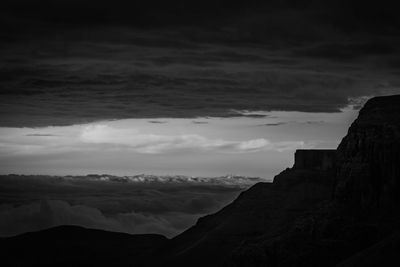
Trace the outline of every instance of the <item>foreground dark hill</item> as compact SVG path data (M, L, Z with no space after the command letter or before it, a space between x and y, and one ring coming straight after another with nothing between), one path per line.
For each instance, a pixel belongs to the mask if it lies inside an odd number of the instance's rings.
M57 265L95 264L100 265L203 266L345 266L400 266L400 236L400 96L374 98L368 101L342 141L337 150L300 150L296 152L294 166L285 170L276 176L273 183L258 183L243 193L233 202L218 212L199 219L196 225L171 240L166 240L159 236L136 236L92 230L65 227L3 239L1 249L9 263L23 263L20 265L41 264L37 257ZM39 242L46 245L39 247Z
M5 266L42 266L46 265L53 266L142 266L147 262L150 253L165 243L167 239L160 235L147 234L145 235L132 235L91 229L75 226L61 226L37 232L23 234L15 237L0 239L0 265Z

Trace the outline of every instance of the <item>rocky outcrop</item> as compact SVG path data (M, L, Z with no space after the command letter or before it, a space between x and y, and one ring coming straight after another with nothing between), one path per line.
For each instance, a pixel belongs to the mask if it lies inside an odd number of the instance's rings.
M337 185L335 191L335 196L348 206L352 207L354 211L363 211L367 213L373 211L390 213L398 209L400 202L400 96L393 96L389 97L380 97L374 98L367 102L356 121L352 124L347 135L338 147L338 156Z
M324 171L334 169L336 162L336 150L332 149L298 149L295 153L295 162L293 168L298 169L311 169L322 170Z

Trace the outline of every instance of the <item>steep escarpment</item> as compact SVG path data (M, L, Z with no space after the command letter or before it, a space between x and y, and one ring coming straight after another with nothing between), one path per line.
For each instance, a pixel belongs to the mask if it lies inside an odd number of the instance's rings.
M390 97L379 97L371 99L360 112L358 119L352 124L347 135L338 147L338 161L336 197L355 210L370 212L374 210L380 212L390 212L399 207L400 199L400 96L394 96Z
M314 229L313 246L310 250L298 249L293 250L302 252L301 257L291 257L279 263L279 266L305 266L304 262L314 266L333 266L344 260L343 266L365 266L365 260L360 261L364 256L354 256L372 254L369 266L377 266L377 262L387 262L387 256L399 263L399 259L393 257L398 246L398 232L400 225L399 195L400 197L400 96L390 96L388 97L377 97L368 101L363 108L338 147L335 157L335 174L332 199L320 205L319 209L313 211L312 216L317 223ZM300 246L304 243L300 241L296 244ZM297 235L293 231L289 236Z
M196 225L170 241L164 255L158 265L225 266L334 266L347 259L354 258L351 262L357 262L357 254L370 249L375 251L374 260L378 263L381 250L374 250L374 246L390 238L399 228L400 135L400 96L372 98L364 107L336 151L302 151L297 153L295 165L276 176L272 184L259 183L240 195L234 202L217 213L200 219ZM310 158L315 164L310 165Z

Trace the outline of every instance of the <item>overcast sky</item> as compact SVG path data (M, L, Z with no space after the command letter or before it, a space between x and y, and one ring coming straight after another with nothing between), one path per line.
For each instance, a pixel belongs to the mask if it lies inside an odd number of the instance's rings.
M232 173L270 178L283 168L291 166L295 148L335 148L364 101L372 96L394 94L400 91L399 19L389 2L349 1L274 1L190 1L142 1L30 1L5 1L1 11L0 72L0 173L84 174L88 172L126 174L142 172L196 175L221 175Z

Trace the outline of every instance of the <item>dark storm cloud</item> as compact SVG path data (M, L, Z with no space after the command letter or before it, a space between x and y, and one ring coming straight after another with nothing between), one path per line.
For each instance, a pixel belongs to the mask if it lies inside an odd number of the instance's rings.
M88 227L132 233L160 233L170 237L184 230L196 222L198 217L215 211L234 199L242 189L248 186L243 184L229 185L210 183L201 184L180 180L165 182L123 182L123 180L105 181L88 177L13 176L12 176L0 176L0 218L0 236L13 235L24 232L37 230L63 224L75 224Z
M393 39L389 44L384 40L380 40L378 41L374 41L363 43L336 43L320 44L316 46L302 49L300 50L295 50L295 55L307 56L311 57L322 58L326 58L334 60L342 60L347 61L362 58L368 56L375 56L390 55L399 52L397 48L399 43L393 43Z
M174 55L166 56L156 57L150 60L155 64L162 66L167 66L172 64L176 64L200 66L215 66L222 62L229 63L267 63L270 61L268 59L258 55L242 53L231 51L204 51L206 52L201 51L190 51L187 53L182 53L178 55ZM224 81L228 83L230 81Z
M80 57L74 57L61 65L58 60L46 59L44 64L39 58L35 63L16 66L4 65L2 69L5 73L8 68L28 70L19 74L13 71L14 76L1 82L1 93L2 97L0 123L9 126L67 124L105 119L174 117L237 116L259 117L264 115L235 113L231 110L277 110L319 112L335 112L350 103L348 98L383 93L387 90L395 90L395 76L386 78L390 81L382 85L380 78L374 78L375 74L363 73L355 64L353 72L327 69L325 62L321 63L325 69L313 70L300 64L291 64L284 66L272 64L256 65L249 63L232 64L226 61L222 61L205 70L197 64L184 66L179 62L173 67L147 67L137 66L136 61L146 62L147 58L139 59L100 59L92 60ZM37 64L39 70L33 71Z
M37 126L73 124L105 119L175 117L238 116L233 110L273 110L319 112L337 112L358 97L395 93L398 89L399 79L395 72L399 56L398 45L398 17L394 15L390 5L385 6L383 1L378 6L356 1L328 1L323 4L316 1L252 1L248 2L214 1L165 1L161 3L129 1L96 1L19 1L6 2L1 12L3 25L0 59L1 126Z
M14 0L12 1L4 1L3 6L4 13L40 21L48 21L66 24L88 24L121 23L134 25L140 27L158 27L164 25L189 24L206 24L210 20L214 21L225 20L240 13L257 14L274 14L284 11L301 11L316 14L325 15L325 19L330 19L335 25L353 29L367 23L374 25L398 22L397 12L393 9L395 2L384 0L378 2L374 1L348 0L328 0L323 2L311 0L291 0L279 1L275 0L263 1L258 0L238 1L217 0L187 1L180 0L158 1L152 0L148 1L104 0L56 0L50 1ZM340 19L330 16L341 13Z

